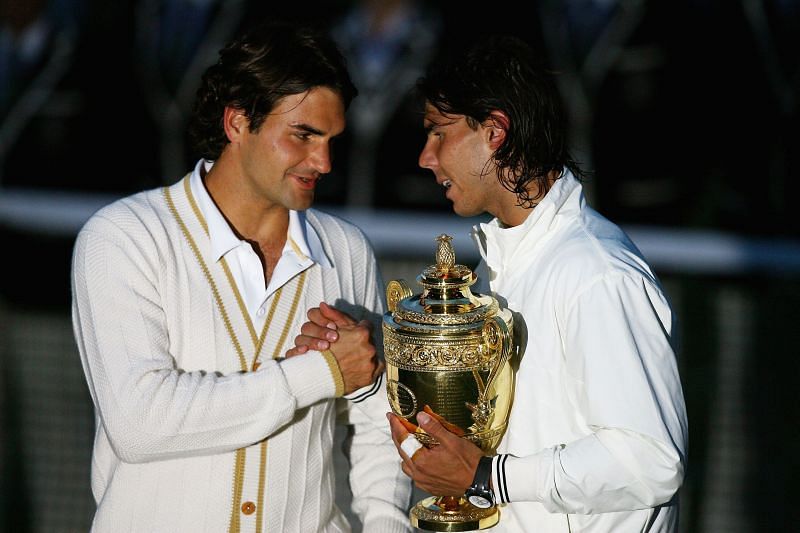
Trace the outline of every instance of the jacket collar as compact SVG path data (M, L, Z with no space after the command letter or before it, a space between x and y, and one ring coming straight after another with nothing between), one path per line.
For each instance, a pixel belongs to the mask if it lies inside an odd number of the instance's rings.
M505 265L510 265L518 254L528 253L547 237L558 222L558 216L573 210L578 211L585 203L581 185L571 172L565 169L564 175L556 180L546 195L530 213L523 223L514 227L506 227L496 217L487 223L481 223L473 227L472 236L483 259L492 271L502 273Z

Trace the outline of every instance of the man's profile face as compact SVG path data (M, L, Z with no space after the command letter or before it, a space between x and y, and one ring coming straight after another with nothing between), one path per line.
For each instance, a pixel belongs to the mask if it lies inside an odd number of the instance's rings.
M487 135L483 124L472 130L468 123L465 116L444 114L431 104L426 102L424 121L424 126L427 136L425 145L419 157L419 166L432 170L437 183L445 187L445 195L452 202L454 211L461 216L475 216L491 210L498 184L494 172L487 173L494 165L488 165L493 153L487 141Z

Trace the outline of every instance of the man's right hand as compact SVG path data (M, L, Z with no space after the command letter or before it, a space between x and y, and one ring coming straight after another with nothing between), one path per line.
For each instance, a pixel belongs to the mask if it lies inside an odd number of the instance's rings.
M344 380L345 395L372 383L384 369L384 363L378 359L376 350L371 337L371 322L364 320L357 322L348 315L323 302L319 307L310 309L307 315L309 320L301 327L301 334L295 340L295 347L286 352L286 358L306 353L310 349L321 351L330 350L336 359Z

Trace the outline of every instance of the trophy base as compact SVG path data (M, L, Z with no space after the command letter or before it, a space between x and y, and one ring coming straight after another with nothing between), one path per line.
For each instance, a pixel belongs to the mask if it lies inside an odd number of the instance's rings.
M454 497L443 497L431 496L420 501L412 509L410 513L411 526L428 531L460 532L486 529L492 527L498 523L501 514L496 506L485 509L477 508L462 498Z

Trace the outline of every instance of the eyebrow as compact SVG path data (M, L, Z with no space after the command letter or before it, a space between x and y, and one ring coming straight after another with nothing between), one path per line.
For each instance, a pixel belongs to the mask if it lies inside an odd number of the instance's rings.
M289 126L297 130L301 130L308 133L316 135L324 135L323 131L308 124L302 123L298 124L292 124Z
M458 121L454 120L443 120L436 118L431 118L425 117L423 120L423 126L426 132L431 130L435 127L442 127L454 124Z
M308 124L302 123L298 124L290 124L291 128L314 135L320 136L324 136L325 132ZM336 139L340 137L343 132L337 134L330 137L332 139Z

